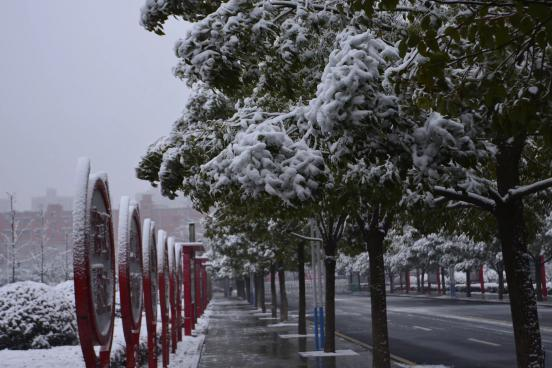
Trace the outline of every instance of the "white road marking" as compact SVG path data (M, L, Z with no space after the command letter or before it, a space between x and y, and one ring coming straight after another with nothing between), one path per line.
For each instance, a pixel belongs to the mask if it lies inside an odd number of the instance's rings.
M495 343L486 341L473 338L468 338L469 341L476 342L478 343L497 347L502 345Z
M348 349L346 350L335 350L337 351L331 353L327 353L322 351L313 351L301 352L297 353L302 357L304 358L319 357L326 357L347 356L353 356L360 355L352 350Z
M414 308L390 307L387 312L405 313L409 316L413 316L410 314L424 315L435 318L450 319L468 322L483 323L501 327L505 327L512 328L512 322L508 321L489 319L477 317L463 316L459 316L439 313L433 310L419 309ZM552 328L546 327L541 326L541 331L552 333Z
M428 328L420 326L415 325L411 327L414 329L416 329L426 331L432 331L432 329L430 328Z
M278 336L281 338L285 339L300 338L304 338L313 337L316 335L312 334L303 335L301 334L279 334Z

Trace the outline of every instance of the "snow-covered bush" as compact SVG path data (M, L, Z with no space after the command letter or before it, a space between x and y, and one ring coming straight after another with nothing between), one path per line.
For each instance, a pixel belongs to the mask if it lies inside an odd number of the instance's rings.
M48 348L52 346L67 345L73 345L78 343L76 319L73 299L72 282L67 282L54 287L39 283L26 281L6 285L0 288L0 349L25 349Z

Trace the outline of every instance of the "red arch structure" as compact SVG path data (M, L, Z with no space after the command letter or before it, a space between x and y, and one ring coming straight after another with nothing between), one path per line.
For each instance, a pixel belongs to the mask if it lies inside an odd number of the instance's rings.
M114 324L115 300L115 264L112 217L107 178L104 173L90 174L90 161L86 157L78 160L76 187L73 210L73 255L75 298L77 321L80 343L86 367L91 368L104 368L109 366ZM99 355L96 354L94 346L99 346Z
M156 231L155 224L148 218L141 222L138 206L126 196L121 198L118 232L118 268L122 323L126 346L126 366L134 368L138 365L142 313L145 309L149 368L157 367L157 325L158 303L161 316L162 367L168 367L170 351L176 352L177 343L182 340L182 327L186 336L191 334L195 323L205 310L210 298L210 284L205 265L206 259L197 257L204 249L201 242L178 243L163 230ZM78 161L73 216L73 243L75 299L79 336L86 368L109 368L113 337L115 310L115 252L111 206L107 178L104 173L90 174L90 160L83 158Z
M170 285L169 262L169 257L167 243L167 236L165 231L159 229L158 233L157 244L159 293L162 328L161 334L162 358L163 367L168 367L169 363L169 319L170 297Z
M193 242L182 244L183 270L183 279L184 305L184 311L185 315L184 326L186 336L191 336L192 330L194 327L195 313L194 296L195 286L194 274L195 256L196 252L203 251L204 248L202 244L203 243Z
M148 368L157 368L157 353L156 334L157 316L158 294L159 290L158 285L158 274L157 259L156 234L155 223L148 218L144 220L142 234L143 274L144 304L148 336L147 340L148 352Z
M142 239L140 218L138 208L136 204L130 201L128 197L124 196L120 200L118 235L118 260L120 301L124 335L126 343L126 364L127 368L135 368L137 362L143 303L143 283L142 279L143 271L142 248Z

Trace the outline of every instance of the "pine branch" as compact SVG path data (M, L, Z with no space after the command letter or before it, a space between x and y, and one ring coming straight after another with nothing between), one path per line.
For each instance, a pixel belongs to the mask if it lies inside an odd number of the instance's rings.
M290 233L290 234L298 238L309 241L313 241L322 242L323 240L321 238L311 237L303 235L293 232Z
M452 189L440 186L436 186L433 188L433 192L450 200L465 202L476 206L480 208L488 211L493 212L495 208L495 202L491 199L484 196L472 193L463 192Z
M548 178L528 185L518 187L514 189L510 189L506 195L502 198L503 202L507 202L513 200L519 199L520 198L552 187L552 178Z

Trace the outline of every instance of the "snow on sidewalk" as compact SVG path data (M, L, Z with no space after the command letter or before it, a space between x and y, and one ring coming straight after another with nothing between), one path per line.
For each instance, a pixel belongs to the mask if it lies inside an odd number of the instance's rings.
M209 318L212 313L211 304L209 304L202 317L198 319L193 335L196 336L183 336L182 341L178 343L176 353L170 355L170 359L169 368L194 368L198 366L205 337L209 322ZM161 367L160 363L158 366Z

